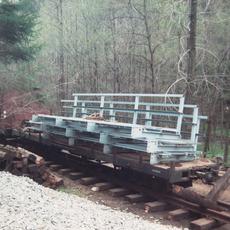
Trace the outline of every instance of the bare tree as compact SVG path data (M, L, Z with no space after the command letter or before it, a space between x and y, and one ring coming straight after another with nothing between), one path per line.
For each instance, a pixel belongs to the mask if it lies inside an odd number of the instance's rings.
M196 57L196 37L197 17L197 0L189 0L189 10L190 8L189 17L189 33L187 41L187 48L188 52L187 57L187 79L186 94L186 98L187 102L191 102L192 100L192 96L195 89L196 88L192 87L195 75Z

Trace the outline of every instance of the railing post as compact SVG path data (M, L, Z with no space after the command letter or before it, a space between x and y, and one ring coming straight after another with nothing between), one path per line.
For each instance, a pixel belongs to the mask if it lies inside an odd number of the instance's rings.
M105 96L101 96L100 109L100 117L103 117L104 109Z
M198 122L199 118L198 120L198 107L195 107L193 113L192 127L191 134L191 141L195 143L196 141Z
M135 112L134 110L133 120L133 124L136 124L137 122L138 115L138 111L137 111L139 107L139 96L136 96L135 99L135 104L134 108Z
M177 125L176 130L177 134L180 134L181 132L182 123L183 119L184 107L185 98L183 97L181 97L180 100L179 111L178 109L179 115L177 121Z
M145 125L150 126L152 125L152 121L148 120L150 119L151 119L151 113L150 112L146 112L146 117L144 118L148 119L145 121ZM150 111L150 105L146 105L146 111Z
M81 110L82 116L86 114L87 113L85 105L85 102L82 102L82 109Z
M75 96L74 98L74 102L73 115L74 119L75 118L77 114L77 108L78 100L78 96Z
M199 135L200 127L200 123L201 119L198 117L196 129L195 140L195 144L194 151L197 151L197 147Z
M109 109L110 121L115 121L115 112L113 108L114 108L114 107L113 103L110 103L110 109L111 107L110 111Z

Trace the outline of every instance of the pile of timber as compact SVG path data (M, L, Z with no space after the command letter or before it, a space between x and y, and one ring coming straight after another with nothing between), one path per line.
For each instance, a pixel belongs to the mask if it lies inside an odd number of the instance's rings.
M7 145L6 146L2 145L0 145L0 170L5 171L7 171L15 175L20 176L27 176L29 177L38 183L52 188L56 188L61 185L63 185L63 181L62 178L58 177L55 175L46 167L44 158L33 153L29 151L19 147L15 147Z

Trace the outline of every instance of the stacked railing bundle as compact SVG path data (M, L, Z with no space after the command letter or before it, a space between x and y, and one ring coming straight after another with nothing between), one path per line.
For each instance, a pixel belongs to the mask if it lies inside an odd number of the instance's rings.
M200 123L202 119L207 118L199 115L199 110L197 105L191 105L185 104L185 99L183 95L173 94L168 95L162 94L73 94L75 100L63 100L64 108L69 111L63 116L34 115L30 123L30 132L39 132L41 138L52 142L53 136L60 138L67 141L67 145L74 147L82 141L99 144L103 147L102 153L107 154L112 154L115 152L124 152L124 151L145 153L149 154L149 163L152 165L160 163L192 161L198 157L197 151Z

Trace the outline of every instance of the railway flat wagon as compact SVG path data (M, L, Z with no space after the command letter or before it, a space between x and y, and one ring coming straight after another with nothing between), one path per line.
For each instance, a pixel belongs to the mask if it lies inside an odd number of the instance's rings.
M73 100L63 100L63 110L61 116L47 115L38 114L33 116L29 122L28 133L25 134L26 139L52 146L68 151L71 155L76 155L89 160L95 160L103 164L109 164L118 169L123 169L128 168L135 171L141 172L166 181L170 183L189 183L194 175L198 172L208 171L216 165L207 159L201 159L197 148L199 139L200 127L201 122L208 118L200 115L198 106L185 104L185 99L183 95L175 94L107 94L103 93L99 94L86 94L78 93L73 95Z

